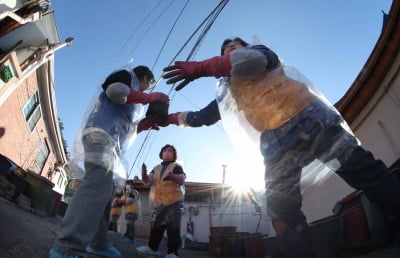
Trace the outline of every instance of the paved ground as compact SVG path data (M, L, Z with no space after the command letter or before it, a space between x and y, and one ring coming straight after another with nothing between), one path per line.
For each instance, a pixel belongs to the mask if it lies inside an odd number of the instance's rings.
M31 211L22 209L12 202L0 197L0 258L43 258L48 257L48 250L50 249L55 238L59 232L59 225L62 218L58 216L57 217L41 216ZM146 244L147 240L139 238L135 244L131 244L124 242L118 234L110 233L110 241L123 255L123 257L142 257L134 251L136 247ZM182 249L180 255L182 257L192 258L211 257L207 252L202 252ZM166 252L165 243L160 248L161 255L165 256ZM94 258L97 256L89 256L89 258Z
M48 251L59 231L59 225L61 221L61 217L57 217L41 216L31 211L20 208L15 203L0 197L0 258L43 258L48 257ZM391 243L378 249L364 253L348 253L336 258L400 258L400 249L395 247ZM110 242L121 251L124 257L143 257L135 252L135 248L146 243L146 239L138 239L135 244L129 244L121 240L120 236L114 233L110 233ZM207 252L194 251L183 248L180 252L180 258L190 258L213 257ZM160 249L163 258L166 253L165 242ZM330 258L333 256L329 256L317 258ZM88 256L91 258L95 258L95 256ZM265 258L271 258L269 255Z

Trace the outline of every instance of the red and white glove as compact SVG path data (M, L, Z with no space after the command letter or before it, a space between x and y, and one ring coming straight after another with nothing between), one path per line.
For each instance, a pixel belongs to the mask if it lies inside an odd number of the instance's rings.
M177 113L172 113L168 115L168 122L169 124L173 124L179 126L179 116L181 112L175 112Z
M163 68L163 72L168 72L163 75L163 79L170 79L165 83L172 84L181 81L179 85L174 89L178 91L187 85L191 81L201 77L213 76L218 78L224 76L230 76L231 65L230 60L230 56L229 55L225 56L218 56L199 62L186 62L176 61L174 65Z
M127 97L127 103L134 104L140 103L143 104L147 104L153 102L159 101L167 104L169 103L169 99L168 95L165 94L160 92L156 92L150 93L148 94L143 92L130 89L130 93Z
M156 121L153 117L145 117L147 118L142 119L139 123L137 127L137 133L139 134L141 132L145 130L149 130L151 129L155 130L159 130L159 128Z
M121 207L122 206L126 204L125 200L117 200L117 206Z

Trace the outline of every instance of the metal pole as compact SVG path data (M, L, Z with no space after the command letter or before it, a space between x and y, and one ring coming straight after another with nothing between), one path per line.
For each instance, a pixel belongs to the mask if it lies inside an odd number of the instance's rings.
M225 185L225 179L226 169L227 165L225 164L222 165L223 169L223 175L222 182L223 186L222 184L222 189L221 196L222 202L224 202L225 194L224 195Z

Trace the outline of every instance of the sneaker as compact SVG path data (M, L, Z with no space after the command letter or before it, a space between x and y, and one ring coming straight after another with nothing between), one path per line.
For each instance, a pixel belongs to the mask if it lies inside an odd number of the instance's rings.
M121 253L114 247L112 247L112 246L106 249L102 250L96 250L89 246L87 246L86 251L88 253L104 257L111 258L117 258L122 257Z
M157 251L153 251L150 247L146 246L139 246L141 247L137 247L136 250L143 254L153 255L155 256L159 256L159 252Z
M65 254L62 253L54 247L49 250L49 258L84 258L84 256L77 256Z
M168 254L164 257L167 258L179 258L179 256L178 256L173 253L169 254Z
M127 238L129 237L124 236L123 239L124 242L131 243L135 243L136 242L135 239Z

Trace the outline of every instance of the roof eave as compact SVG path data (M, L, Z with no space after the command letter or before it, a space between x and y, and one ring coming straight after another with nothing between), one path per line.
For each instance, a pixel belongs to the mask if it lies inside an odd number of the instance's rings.
M400 0L394 0L385 25L379 38L369 58L357 77L343 97L335 104L336 107L348 123L351 123L357 116L379 88L389 69L392 65L399 51L400 41Z

